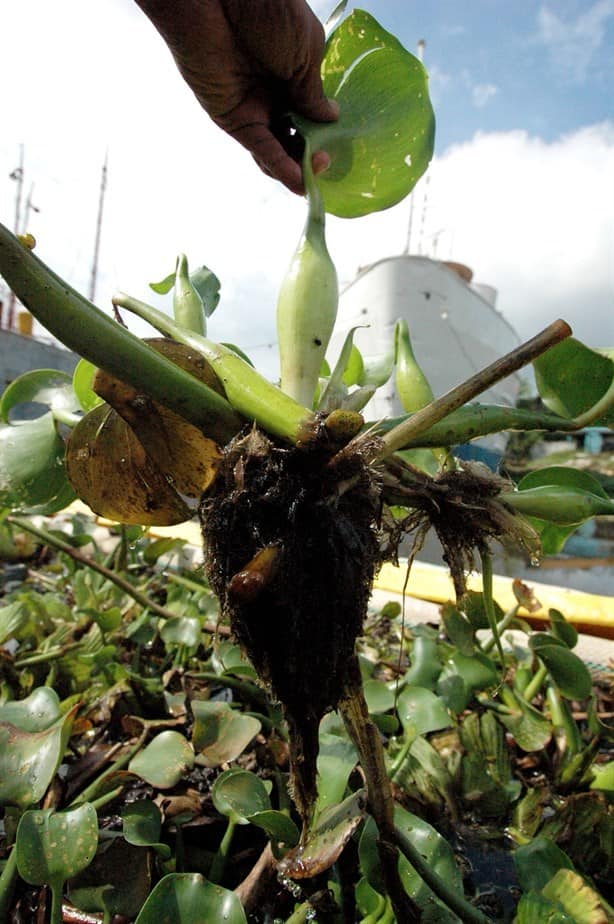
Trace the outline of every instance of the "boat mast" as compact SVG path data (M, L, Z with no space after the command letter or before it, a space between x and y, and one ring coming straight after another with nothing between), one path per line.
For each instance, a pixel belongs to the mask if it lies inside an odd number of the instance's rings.
M94 251L91 271L89 293L89 300L94 303L95 297L97 280L100 244L104 203L107 181L108 159L108 150L107 150L102 168L101 177L98 212L97 216Z
M23 192L24 174L24 143L20 144L19 164L11 173L8 177L17 183L15 203L15 208L14 231L15 235L20 234L21 211L21 205ZM7 329L12 331L14 324L16 297L14 292L10 291L8 300L7 319Z

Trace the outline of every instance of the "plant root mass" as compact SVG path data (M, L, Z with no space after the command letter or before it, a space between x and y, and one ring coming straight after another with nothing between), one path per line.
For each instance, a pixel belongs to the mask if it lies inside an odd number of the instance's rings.
M356 637L361 632L374 572L381 559L378 523L382 492L376 476L366 463L360 448L331 465L334 448L319 443L310 451L280 447L255 428L226 447L218 478L202 501L200 511L209 580L231 622L231 627L259 674L282 703L289 726L293 795L304 820L310 817L316 795L316 767L319 721L328 710L335 709L343 692Z

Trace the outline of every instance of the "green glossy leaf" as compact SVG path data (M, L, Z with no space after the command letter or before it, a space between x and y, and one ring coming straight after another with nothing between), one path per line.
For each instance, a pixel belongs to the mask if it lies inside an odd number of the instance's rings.
M168 294L173 289L175 282L175 272L173 271L165 277L159 282L149 283L149 287L158 294L163 295Z
M551 677L563 696L567 698L581 700L589 697L592 689L592 680L589 670L580 658L561 644L535 644L533 635L529 640L529 644L536 652L547 668Z
M345 366L342 378L345 385L349 387L353 385L363 384L362 379L364 371L364 364L362 354L356 345L352 341L350 353ZM353 338L353 333L356 328L353 328L351 332Z
M431 690L417 686L411 685L404 688L398 699L397 712L405 733L414 736L422 735L449 727L452 722L443 699L435 694Z
M556 609L550 608L548 612L552 633L570 649L576 646L578 639L578 633L573 624L567 621L563 613Z
M0 425L0 507L35 513L52 513L69 504L76 496L73 490L69 487L64 467L64 444L57 432L52 414L48 413L34 420L11 424ZM57 507L59 501L63 506Z
M601 484L596 478L586 471L564 466L550 466L527 473L518 483L518 489L522 490L551 485L556 485L590 493L608 500L608 496Z
M453 713L460 713L466 708L475 692L486 690L498 682L499 676L495 663L484 654L477 652L471 657L456 651L447 661L437 682L436 691Z
M318 778L318 800L316 810L316 818L322 810L331 805L342 801L350 775L358 762L358 755L355 746L345 734L335 734L325 731L321 726L319 737L319 751L317 760Z
M294 847L298 842L300 837L300 833L294 821L281 811L269 809L253 813L249 817L249 822L261 828L271 840L278 843L282 843L290 847Z
M516 708L511 714L499 713L498 718L513 736L519 747L526 752L532 752L542 750L552 737L552 724L545 715L513 691L509 690L508 694L510 701L514 700Z
M253 368L255 368L253 361L250 358L240 347L235 344L226 342L221 342L221 345L225 347L230 350L244 360L247 364Z
M186 546L187 540L176 537L169 536L154 540L148 544L143 553L143 558L147 564L155 564L159 558L174 552L178 552Z
M10 723L0 721L0 804L16 805L24 809L29 807L40 801L54 777L58 767L64 755L78 706L74 706L70 711L44 730L35 732L23 731Z
M472 625L456 607L450 603L446 603L442 608L441 615L445 628L446 633L450 641L461 653L469 656L473 655L475 648L474 629Z
M18 871L22 879L33 885L49 884L56 887L60 886L68 879L87 867L95 855L98 843L98 824L96 810L90 803L85 803L74 808L56 812L52 809L27 811L22 817L18 827L15 847Z
M576 924L573 918L569 916L558 902L554 903L540 893L532 891L522 896L517 908L514 924Z
M198 618L189 616L174 616L166 620L160 630L160 635L165 644L166 648L171 651L181 647L185 647L194 653L200 644L202 636L202 629L200 620Z
M339 102L340 116L336 123L313 123L295 116L295 122L314 150L326 150L331 155L331 166L316 179L327 211L342 217L355 217L390 207L404 198L427 168L433 153L434 137L434 116L428 94L427 75L420 61L409 53L366 12L356 9L337 28L328 41L322 68L325 95Z
M207 881L200 874L190 873L164 875L151 893L137 917L135 924L160 924L165 921L175 924L196 924L196 922L224 922L224 924L247 924L247 919L239 899L233 892Z
M10 723L22 731L34 733L44 731L60 719L62 715L59 698L54 690L49 687L38 687L26 699L7 702L0 707L0 723Z
M223 815L240 824L247 824L251 815L271 809L269 796L262 780L252 772L238 769L231 769L222 773L216 780L212 788L212 798L215 808Z
M103 403L103 399L94 392L93 387L93 381L97 371L97 366L82 358L78 362L73 374L72 383L73 390L82 409L86 412Z
M202 301L206 317L211 316L218 304L220 299L220 290L221 284L219 278L209 269L203 265L190 273L190 281L198 293Z
M0 607L0 646L12 638L23 628L28 624L30 618L27 609L21 601L16 601L5 606Z
M550 839L541 835L532 839L528 844L518 847L514 853L514 861L519 882L523 891L538 890L543 889L559 869L575 869L569 857Z
M576 924L606 924L611 919L606 914L605 906L599 894L584 881L582 877L572 870L568 869L560 869L555 874L550 882L544 887L542 894L548 899L561 905Z
M536 786L528 789L523 797L515 804L512 819L512 824L507 829L508 834L518 843L524 846L528 842L534 837L542 822L545 804L549 796L545 786L541 788Z
M394 814L395 826L403 831L438 876L447 881L448 885L463 895L462 877L451 847L443 837L430 825L417 816L396 805ZM370 884L377 892L386 893L381 874L381 869L376 844L377 830L373 821L370 817L363 830L359 845L360 869ZM403 855L399 859L399 869L404 887L421 909L427 909L434 901L439 911L442 905ZM442 912L441 920L447 920Z
M194 716L194 725L192 735L192 743L198 755L197 762L208 767L215 767L237 759L261 729L261 722L256 718L233 710L227 702L192 700L191 705Z
M590 785L590 789L606 792L609 796L614 797L614 760L611 760L603 764L593 764L591 771L594 777Z
M131 760L128 767L129 771L139 776L149 784L159 789L170 789L194 766L194 752L188 741L178 732L171 730L166 730L161 732L141 751Z
M534 366L537 386L543 401L552 411L566 418L574 417L590 409L603 397L610 387L614 378L614 361L602 354L589 348L573 338L568 339L553 347L535 361ZM600 420L593 422L593 426L614 426L614 406Z
M152 847L162 859L168 859L172 852L168 845L160 842L160 837L162 817L158 806L150 800L144 799L125 805L122 811L122 829L125 840L132 845L142 847Z
M385 353L362 358L362 372L359 379L358 384L365 387L372 386L378 388L384 385L390 378L394 368L394 346L392 343L389 350Z
M489 622L484 603L484 598L481 592L469 590L463 598L462 608L465 615L475 630L489 628ZM497 623L504 617L504 612L500 605L495 601L493 601Z
M430 689L434 689L442 670L442 665L438 651L436 638L426 634L418 634L414 639L410 658L411 662L410 666L403 678L403 684L413 685Z
M0 399L0 417L5 423L9 423L11 411L23 404L33 403L45 406L51 411L75 413L79 408L73 389L71 377L66 373L56 370L41 369L25 373L11 382L5 390Z
M370 714L378 714L388 712L394 707L396 698L394 688L390 688L385 682L380 680L370 679L363 684L363 690Z
M339 804L329 806L318 818L314 827L309 833L305 843L295 850L288 853L280 865L280 870L292 879L310 878L327 870L335 863L345 846L365 817L366 805L366 795L363 789L349 796Z

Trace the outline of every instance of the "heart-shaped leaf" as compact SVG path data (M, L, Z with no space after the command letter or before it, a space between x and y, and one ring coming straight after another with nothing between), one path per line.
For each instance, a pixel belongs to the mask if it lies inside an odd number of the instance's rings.
M249 816L249 822L261 828L272 841L293 847L298 843L300 833L294 821L282 812L270 809L254 813Z
M94 392L93 385L97 370L95 365L84 359L80 359L75 368L73 375L72 384L74 392L81 407L86 412L101 404L103 399Z
M532 752L542 750L551 738L552 734L552 724L545 715L513 691L508 689L507 694L510 702L514 700L516 707L513 712L507 714L503 713L498 715L499 720L513 736L519 747L526 752Z
M68 505L76 496L68 482L64 466L64 444L57 432L53 416L50 412L36 419L13 424L0 425L0 508L16 510L31 513L52 514Z
M10 723L22 731L29 732L40 732L47 729L62 717L59 697L51 687L38 687L26 698L22 700L9 701L0 707L0 723Z
M261 722L254 717L233 710L228 703L213 701L205 701L193 700L191 705L195 720L192 735L192 742L198 755L197 762L208 767L217 767L223 763L236 760L261 729Z
M171 850L168 845L160 842L160 837L162 816L158 807L155 803L146 799L124 805L122 812L122 819L123 835L126 841L134 846L145 847L152 847L163 860L170 858Z
M40 369L25 373L12 381L5 390L0 399L0 416L5 423L9 423L12 410L22 405L37 404L46 406L52 413L73 413L80 409L73 389L71 377L67 374L57 370Z
M159 789L171 789L194 765L194 752L188 741L178 732L171 730L161 732L141 751L131 760L128 769L151 785Z
M16 805L25 809L35 804L42 798L51 782L64 755L75 715L79 707L75 705L70 711L44 730L33 732L23 731L10 723L0 721L0 804Z
M149 456L133 432L119 415L107 405L103 404L89 412L73 430L67 447L66 460L68 476L79 497L97 514L122 523L144 525L172 525L190 518L191 511Z
M232 769L222 773L216 780L212 788L212 800L218 812L239 824L248 824L251 816L257 813L271 810L271 805L268 793L262 780L252 772L238 769Z
M413 56L369 14L355 9L337 28L328 41L322 66L324 93L339 102L340 112L338 122L314 123L297 116L293 118L313 150L325 150L331 155L331 166L316 179L327 211L342 217L355 217L390 207L404 198L425 171L432 157L434 141L434 116L428 93L427 75L421 62Z
M452 722L443 699L427 689L412 685L405 687L399 697L397 708L398 715L406 735L409 734L413 737L450 727Z
M603 354L593 350L573 338L569 338L550 349L534 362L534 366L537 386L542 399L551 410L566 418L574 417L590 409L606 394L614 379L614 362ZM599 421L593 421L592 426L614 426L614 407L611 407Z
M217 444L206 436L195 426L132 387L99 369L94 382L96 393L105 399L133 431L151 460L179 493L198 498L215 477L221 454ZM219 380L204 357L184 345L161 337L146 341L151 347L218 393L223 394Z
M534 838L528 843L517 848L514 854L514 861L519 881L523 891L540 890L549 882L559 869L574 869L573 864L567 855L550 839L541 835Z
M161 924L164 920L177 924L195 924L195 922L224 922L224 924L247 924L247 918L238 897L231 891L209 882L198 874L167 874L158 883L143 906L134 924Z
M580 658L561 644L544 644L540 642L535 643L533 635L529 641L530 646L536 652L547 668L551 677L563 696L570 699L584 700L590 695L592 688L592 680L589 670Z
M33 885L48 884L58 889L68 879L87 867L95 855L98 843L98 824L96 810L90 803L84 803L76 807L58 813L52 809L26 811L22 817L18 826L15 846L18 872L24 880Z

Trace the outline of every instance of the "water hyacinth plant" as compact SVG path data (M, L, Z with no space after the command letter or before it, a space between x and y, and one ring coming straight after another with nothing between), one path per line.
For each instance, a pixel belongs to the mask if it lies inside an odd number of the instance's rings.
M295 119L304 141L308 214L305 231L280 292L277 311L281 367L280 387L267 381L238 349L208 339L205 318L217 306L219 283L208 269L190 274L185 256L178 257L175 273L157 286L173 293L173 318L121 292L114 299L115 308L147 320L163 337L141 341L86 300L0 225L0 272L23 303L47 329L84 358L73 379L45 371L24 376L7 388L0 404L0 504L13 514L54 513L79 495L97 514L131 525L172 525L200 515L208 580L234 633L262 682L282 705L289 733L290 787L302 828L273 816L268 796L234 775L217 780L216 796L229 820L227 844L241 823L258 823L283 850L283 876L290 882L323 871L322 842L329 838L340 848L328 857L330 866L368 814L363 851L373 871L365 885L364 907L381 896L399 922L424 919L420 888L431 889L448 920L488 920L462 895L462 887L426 860L436 848L415 846L420 825L395 805L390 780L405 761L390 770L364 692L355 643L362 630L374 575L383 561L396 559L401 538L413 535L417 544L432 525L438 533L454 580L459 610L466 604L466 573L480 562L484 572L484 617L503 666L504 656L492 593L491 543L511 540L535 556L561 548L570 532L588 518L614 514L614 503L589 474L545 468L518 486L480 466L457 462L451 452L453 446L489 433L510 429L571 431L593 423L610 426L614 418L614 362L571 339L569 326L560 321L445 395L435 399L414 355L406 325L398 324L387 373L373 378L350 338L332 369L323 362L336 315L337 279L325 239L326 212L350 219L393 205L408 194L427 167L433 151L434 121L424 67L367 13L355 10L330 35L323 64L324 91L341 104L339 122L322 125ZM323 812L318 805L318 764L322 718L334 710L340 714L364 774L365 786ZM496 381L533 361L542 397L551 411L537 413L471 403ZM209 907L212 882L188 877L160 881L138 916L146 922L173 901L194 909ZM369 395L394 373L406 417L372 426L359 413ZM177 774L193 768L194 753L180 734L167 729L150 744L172 755ZM535 648L547 674L560 676L570 659L549 639ZM497 708L520 727L532 707L517 690L508 689ZM156 759L146 747L128 767L160 789L173 784L154 775ZM45 404L49 412L31 423L14 423L10 411L27 400ZM434 449L436 474L415 467L403 453L412 448ZM311 173L310 154L322 146L331 154L331 167L316 180ZM195 641L184 624L173 652L179 668ZM461 713L465 679L448 682L449 708ZM28 882L40 882L40 864L34 869L17 849L15 863ZM499 740L488 717L481 729L463 728L465 738ZM474 647L472 627L460 612L447 620ZM57 896L73 868L60 866L48 880ZM213 882L223 875L224 852L213 865ZM242 920L234 901L227 898L229 920ZM53 730L54 740L66 726L57 718ZM17 803L23 810L38 800L24 797ZM472 650L487 672L486 653ZM93 802L109 795L98 787Z

